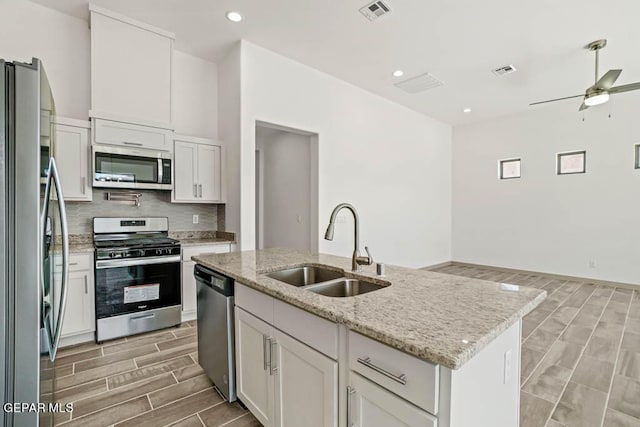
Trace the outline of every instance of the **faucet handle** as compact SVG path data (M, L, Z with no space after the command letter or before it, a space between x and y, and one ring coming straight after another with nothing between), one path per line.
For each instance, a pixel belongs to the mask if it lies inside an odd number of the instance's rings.
M369 250L368 246L365 246L365 250L367 254L367 264L365 265L373 265L374 261L372 256Z

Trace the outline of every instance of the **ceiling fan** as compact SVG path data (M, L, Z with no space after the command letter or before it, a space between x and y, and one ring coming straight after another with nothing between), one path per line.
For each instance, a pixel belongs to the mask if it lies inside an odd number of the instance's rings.
M607 102L611 94L626 92L640 89L640 82L633 83L614 87L613 85L623 70L617 69L612 69L605 73L602 77L598 78L599 56L599 51L605 47L608 42L604 39L600 39L588 44L585 48L595 52L595 84L587 88L584 94L531 103L530 105L535 105L574 98L583 97L583 102L579 109L581 111L593 106L599 105Z

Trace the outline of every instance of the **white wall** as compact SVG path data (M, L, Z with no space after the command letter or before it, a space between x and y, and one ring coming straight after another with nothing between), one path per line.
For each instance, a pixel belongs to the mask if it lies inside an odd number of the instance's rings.
M256 132L256 147L260 152L260 179L262 191L260 201L262 217L259 223L262 248L286 247L311 251L310 229L311 225L311 136L259 127Z
M174 51L173 55L172 84L172 120L175 127L176 133L203 137L218 138L218 107L217 68L216 64L179 51Z
M577 102L531 109L528 113L479 124L454 129L453 172L453 259L457 261L640 284L640 229L636 224L640 211L640 171L633 168L634 144L640 143L640 95L631 93L613 96L611 102L605 106L588 110L584 115L577 113ZM560 151L587 149L587 174L560 176L555 175L555 155ZM511 157L522 157L522 179L497 180L497 160ZM596 261L596 268L589 268L589 260Z
M31 62L32 56L42 60L50 82L56 103L57 114L78 119L87 120L90 100L90 36L87 22L24 0L0 0L0 58L27 62Z
M316 70L244 41L241 45L241 91L240 174L240 243L243 250L254 248L255 238L255 124L257 120L319 134L319 225L317 233L321 236L334 206L341 202L351 202L359 211L361 219L361 242L370 246L376 261L418 267L450 260L451 211L451 127ZM351 219L347 219L345 223L337 224L334 242L320 241L320 251L350 256L353 248ZM227 209L227 221L231 220Z

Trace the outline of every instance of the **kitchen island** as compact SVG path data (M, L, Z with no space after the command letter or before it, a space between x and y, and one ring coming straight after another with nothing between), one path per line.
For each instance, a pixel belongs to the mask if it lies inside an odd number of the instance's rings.
M515 426L518 422L521 319L545 299L546 293L542 290L387 265L384 277L376 276L374 268L369 267L358 273L350 272L352 259L287 249L266 250L195 256L193 260L198 264L236 280L236 365L239 397L264 425L293 425L296 414L283 406L298 395L304 401L305 385L276 378L274 396L263 403L243 393L243 387L252 394L257 379L242 375L249 367L243 365L244 339L251 340L251 334L241 335L248 325L259 330L255 321L264 323L265 329L258 334L263 340L264 367L275 358L280 362L269 377L284 377L287 372L281 358L286 349L284 344L303 343L308 351L315 351L335 364L333 369L324 369L324 389L318 392L322 398L316 422L307 425L374 425ZM268 273L298 266L316 266L341 271L346 278L357 278L382 285L380 289L353 297L329 297L267 277Z

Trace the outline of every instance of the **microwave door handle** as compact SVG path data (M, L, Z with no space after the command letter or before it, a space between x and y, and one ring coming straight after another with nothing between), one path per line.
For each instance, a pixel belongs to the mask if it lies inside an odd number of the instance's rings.
M162 158L158 158L157 161L158 166L157 181L160 184L164 183L163 182L163 160Z
M58 313L50 356L52 361L55 360L61 334L64 317L67 298L67 288L69 268L69 249L68 226L66 214L66 208L63 196L61 184L59 175L54 158L50 157L50 171L56 187L56 193L58 200L58 204L61 221L62 245L62 265L63 269L60 295L60 301Z

